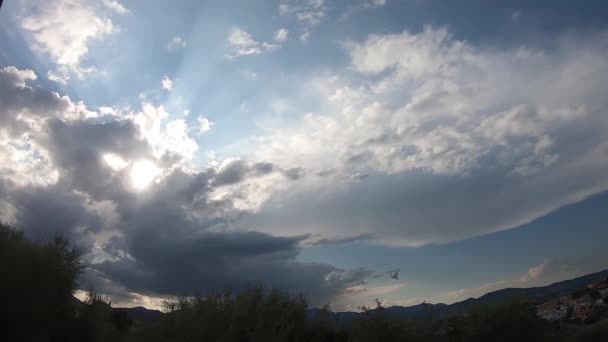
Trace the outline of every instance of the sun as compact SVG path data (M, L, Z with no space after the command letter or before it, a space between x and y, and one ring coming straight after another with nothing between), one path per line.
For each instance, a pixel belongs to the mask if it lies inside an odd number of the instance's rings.
M132 164L130 172L130 176L131 184L135 190L140 191L144 190L149 187L152 182L162 171L152 162L148 160L141 160Z

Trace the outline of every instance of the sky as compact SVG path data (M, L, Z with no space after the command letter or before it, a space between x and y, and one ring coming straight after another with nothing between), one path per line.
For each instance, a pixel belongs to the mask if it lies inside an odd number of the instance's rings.
M81 250L88 265L80 279L81 292L93 288L120 306L158 307L162 298L232 289L258 283L306 294L312 307L329 303L334 310L354 310L379 298L385 305L413 305L424 301L450 303L506 287L539 286L608 268L608 211L608 5L603 1L579 1L299 0L279 1L7 0L0 10L0 218L36 241L62 235Z

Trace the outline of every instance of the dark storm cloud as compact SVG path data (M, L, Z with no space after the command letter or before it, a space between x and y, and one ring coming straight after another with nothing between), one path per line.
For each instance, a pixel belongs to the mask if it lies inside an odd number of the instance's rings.
M231 161L226 165L222 166L215 176L214 181L215 186L229 185L241 182L247 177L255 177L269 174L275 170L275 166L273 164L264 162L252 163L239 159L237 160Z
M61 184L57 184L46 187L27 187L14 189L8 196L9 201L17 209L16 222L17 226L23 228L28 236L35 239L47 239L62 236L68 239L86 252L91 247L86 234L82 234L83 231L94 231L101 228L101 218L88 211L83 204L84 200L82 196L76 194ZM83 228L79 233L78 228Z
M279 237L252 231L239 231L227 230L227 220L221 210L214 211L212 205L202 208L205 216L193 216L189 210L205 205L209 189L209 173L188 174L181 171L175 171L161 182L151 195L136 206L118 206L124 221L124 237L115 239L105 247L108 255L120 255L120 249L131 256L91 266L113 281L127 287L130 291L151 294L187 295L196 289L203 293L230 287L238 289L255 282L305 293L315 303L326 301L354 282L364 282L362 273L351 274L325 264L305 263L297 261L301 243L307 236ZM338 275L327 281L327 276L333 273Z
M373 234L359 234L357 235L344 237L328 238L313 239L306 241L306 245L312 245L316 246L323 245L338 245L345 244L362 241L373 240Z
M121 300L130 300L129 292L153 295L186 295L195 290L205 293L230 287L237 290L249 284L259 283L305 293L314 304L324 304L348 287L365 282L366 272L347 272L326 264L306 263L297 260L301 245L306 236L279 237L252 231L234 231L227 228L226 212L233 213L230 203L218 208L207 198L213 178L213 171L189 174L178 168L138 199L120 192L119 187L102 195L103 199L115 203L119 221L116 228L120 228L121 236L112 238L105 246L105 252L113 259L97 264L91 264L82 281L83 288L92 287L103 293ZM83 196L77 195L63 183L45 188L21 188L9 195L18 210L17 224L38 239L62 233L87 251L92 247L92 241L87 238L87 232L97 231L102 226L101 218L85 209ZM77 155L90 153L97 154L94 150L83 148ZM77 163L85 158L63 160ZM83 187L88 191L97 191L100 189ZM79 173L64 173L71 177ZM109 175L97 173L96 176L105 177Z
M149 157L149 149L148 144L138 138L138 131L131 120L112 121L105 123L86 120L71 122L54 119L49 121L46 138L42 139L41 144L47 147L54 165L60 169L63 175L62 180L69 183L75 188L85 192L97 199L104 193L106 198L110 191L121 191L120 179L112 176L111 171L102 158L104 153L113 153L121 156L126 159L131 158Z

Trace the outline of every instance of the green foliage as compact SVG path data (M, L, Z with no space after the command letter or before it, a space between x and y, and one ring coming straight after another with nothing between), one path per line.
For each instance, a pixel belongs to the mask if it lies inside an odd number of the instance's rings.
M308 340L303 337L307 334L308 322L306 314L307 303L302 295L292 295L276 289L266 291L260 286L255 286L236 294L226 291L209 296L196 296L181 298L165 303L166 317L154 327L148 330L140 332L139 340L144 341L289 341Z
M535 306L530 302L514 300L497 305L485 306L476 308L466 315L456 315L438 319L431 318L415 320L398 319L387 314L386 309L380 306L372 310L364 308L364 317L353 324L351 341L452 341L457 342L496 341L538 341L549 340L549 336L554 330L550 323L544 321L537 317Z
M0 320L5 328L3 332L9 341L62 341L70 339L69 325L73 317L74 309L74 302L72 294L77 284L78 276L82 268L79 252L69 246L66 241L58 238L50 242L32 242L27 240L21 232L16 231L5 225L0 224L0 303Z
M467 318L470 341L522 341L526 340L535 341L541 341L549 328L548 323L539 318L536 314L536 308L532 302L517 300L512 300L499 305L480 307L473 310Z
M113 310L109 301L105 300L99 295L92 291L90 291L84 303L79 307L74 327L76 331L78 341L104 342L105 341L121 341L127 333L133 322L128 317L124 311L119 311Z
M0 304L0 321L2 325L0 336L2 341L57 342L119 341L127 332L131 323L126 315L112 310L110 304L92 291L84 304L79 302L72 296L76 289L79 275L83 268L80 253L60 237L48 242L35 242L27 240L22 233L0 223Z

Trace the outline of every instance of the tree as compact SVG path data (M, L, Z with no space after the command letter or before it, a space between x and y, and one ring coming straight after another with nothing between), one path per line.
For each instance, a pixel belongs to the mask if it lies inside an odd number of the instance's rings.
M71 339L70 322L74 319L75 309L75 302L73 295L82 266L80 259L80 253L61 238L57 238L50 242L29 242L22 233L4 224L0 224L0 282L0 320L5 328L2 334L10 341L65 341Z

